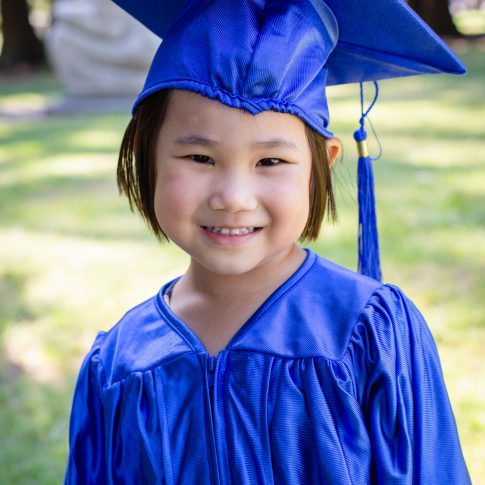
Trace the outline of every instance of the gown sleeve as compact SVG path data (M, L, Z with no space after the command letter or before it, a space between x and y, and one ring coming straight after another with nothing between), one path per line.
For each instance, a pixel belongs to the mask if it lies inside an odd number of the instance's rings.
M65 485L86 485L90 484L103 485L106 481L104 425L101 396L101 387L103 372L99 356L99 343L103 336L101 333L96 340L91 350L84 360L79 373L74 393L70 422L69 435L69 452L65 480Z
M462 485L471 483L461 449L455 421L446 389L436 346L432 336L422 316L412 302L406 298L398 288L386 285L373 295L363 312L353 337L353 363L356 374L355 386L364 414L372 448L372 483L390 485L418 484L427 485Z

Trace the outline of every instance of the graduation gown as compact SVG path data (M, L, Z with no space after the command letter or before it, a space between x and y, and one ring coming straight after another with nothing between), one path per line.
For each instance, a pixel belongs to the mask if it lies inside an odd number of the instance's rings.
M168 308L162 295L172 282L164 286L157 295L129 311L111 330L99 334L83 363L76 386L70 425L70 447L65 484L327 484L331 485L394 484L458 485L471 483L465 465L433 338L420 313L398 288L372 280L338 266L307 250L307 258L298 270L274 292L216 356L209 356L196 334Z

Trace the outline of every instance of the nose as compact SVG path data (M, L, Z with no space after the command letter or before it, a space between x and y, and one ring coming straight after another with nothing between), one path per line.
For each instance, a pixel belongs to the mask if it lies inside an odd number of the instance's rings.
M250 211L255 210L258 204L258 199L255 188L254 183L249 176L235 170L230 172L222 173L214 180L214 185L210 194L209 204L212 210L222 210L233 213L245 211Z

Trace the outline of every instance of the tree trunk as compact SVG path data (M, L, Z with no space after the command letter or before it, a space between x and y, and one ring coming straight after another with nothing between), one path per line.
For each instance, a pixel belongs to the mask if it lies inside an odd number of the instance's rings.
M0 55L0 69L4 70L22 66L36 66L44 62L45 58L42 42L37 38L29 21L29 12L27 0L0 0L1 8L3 39L3 44L2 51Z
M409 5L424 19L439 36L449 36L456 37L461 35L454 25L449 8L449 4L448 0L408 0Z

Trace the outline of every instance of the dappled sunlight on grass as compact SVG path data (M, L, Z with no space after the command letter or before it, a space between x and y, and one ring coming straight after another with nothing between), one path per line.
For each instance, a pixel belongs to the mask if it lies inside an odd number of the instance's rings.
M65 366L58 363L54 362L44 346L39 345L39 342L44 342L46 339L46 333L51 333L53 330L49 322L34 321L24 325L24 322L16 322L16 325L8 328L5 332L3 346L6 358L9 362L35 381L41 383L58 384L64 380Z
M434 167L441 169L448 167L455 168L458 175L468 172L471 169L475 169L480 177L484 176L478 172L485 160L485 154L480 152L483 142L480 138L461 140L458 136L453 139L446 139L440 140L438 144L427 141L421 138L397 136L390 155L395 154L393 159L403 159L409 168L418 169L414 176L419 177L420 169L431 169ZM464 153L463 146L465 142L467 146L467 153ZM389 157L386 153L384 161ZM416 167L409 167L413 165Z
M22 336L30 324L38 330L40 338L29 341L37 345L44 345L44 351L61 367L74 357L77 365L79 361L79 352L88 348L98 330L110 328L125 311L156 292L166 280L180 274L187 260L178 248L168 245L161 247L154 241L148 239L143 243L124 242L111 239L107 241L38 233L18 230L2 232L0 251L10 257L1 273L24 280L20 295L28 310L27 315L14 313L11 318L20 329L19 333L9 334ZM32 334L33 329L26 331Z
M82 177L105 176L112 181L113 165L113 157L107 154L101 154L99 155L93 155L88 158L81 155L74 155L53 157L43 163L27 164L23 164L14 171L9 171L8 173L0 174L0 186L5 185L7 186L15 183L34 182L38 181L40 186L43 180L63 176L77 178Z
M485 11L482 6L482 10L476 9L469 9L458 12L454 15L453 20L456 25L461 32L467 35L474 35L483 34L485 31Z
M69 137L69 144L73 144L75 146L80 146L84 149L93 149L97 151L107 149L111 151L113 147L120 144L120 136L121 130L108 132L102 126L99 130L76 132Z
M4 113L15 113L19 111L27 111L42 110L46 109L51 105L54 98L50 99L43 95L35 93L29 93L15 97L11 97L0 99L0 111Z
M113 163L116 163L115 151L121 141L121 134L126 126L129 117L125 115L116 115L82 116L65 118L56 116L37 120L14 121L0 123L0 141L2 148L0 155L0 163L13 162L38 163L53 156L68 155L78 156L81 152L85 155L109 153L113 158ZM100 145L96 146L90 141L91 137L100 140ZM35 153L35 158L31 157Z

